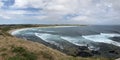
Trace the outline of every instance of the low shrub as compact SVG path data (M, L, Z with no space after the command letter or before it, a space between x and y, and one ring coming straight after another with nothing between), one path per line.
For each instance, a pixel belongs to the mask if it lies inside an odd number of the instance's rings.
M16 55L12 57L9 57L8 60L37 60L37 55L33 53L28 51L22 47L12 47L12 52L15 53L16 53Z
M12 52L18 53L22 53L27 51L22 47L13 47L12 50Z
M1 47L0 52L5 51L8 49L6 48L2 48Z
M54 57L47 52L40 52L40 53L43 57L44 58L51 60L55 60Z
M33 53L31 52L25 52L22 54L23 58L24 56L26 60L37 60L37 56Z
M16 56L18 55L11 57L8 58L8 60L24 60L26 59L21 56Z
M7 56L7 53L2 53L1 56Z

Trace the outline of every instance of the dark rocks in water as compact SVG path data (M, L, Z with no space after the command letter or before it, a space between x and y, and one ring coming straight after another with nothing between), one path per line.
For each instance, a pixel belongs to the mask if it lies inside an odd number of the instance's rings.
M111 51L108 52L114 54L120 54L114 50Z
M79 46L79 48L78 46L79 50L89 50L87 46Z
M120 42L120 37L111 37L113 38L109 38L115 41Z
M92 54L96 55L100 55L101 53L98 51L91 51Z
M89 52L82 51L78 53L77 56L86 57L90 57L94 55Z
M98 51L102 54L100 56L106 57L109 58L119 58L120 56L120 47L109 44L101 43L98 45L100 46L100 50Z
M75 55L83 57L89 57L97 55L100 55L101 53L99 51L89 50L88 46L79 46L79 52Z

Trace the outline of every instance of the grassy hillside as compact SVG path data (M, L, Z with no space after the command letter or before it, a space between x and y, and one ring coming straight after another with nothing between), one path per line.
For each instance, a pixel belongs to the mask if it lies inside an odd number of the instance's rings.
M96 57L90 57L86 58L80 57L75 57L69 56L54 49L48 47L42 44L35 42L25 40L14 37L9 34L8 31L13 29L20 28L24 28L27 26L0 26L0 60L109 60L111 59ZM36 26L34 27L38 27L40 26ZM30 26L33 27L35 26Z

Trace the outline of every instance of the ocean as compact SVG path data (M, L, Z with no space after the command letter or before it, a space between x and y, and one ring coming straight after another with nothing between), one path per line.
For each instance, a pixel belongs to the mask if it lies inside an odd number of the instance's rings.
M101 56L114 57L116 58L120 56L120 26L116 25L112 25L108 26L104 25L101 26L97 25L95 26L58 26L54 27L40 28L30 28L20 29L13 32L12 31L12 35L16 36L16 37L25 39L30 40L36 42L42 43L46 45L59 50L68 54L72 54L67 52L67 51L71 52L71 51L73 52L74 51L70 48L75 49L74 53L76 51L80 52L82 50L86 50L86 49L90 51L98 51L97 53L99 52L99 54L95 54ZM78 52L77 55L80 55ZM84 49L82 48L80 47L84 47ZM88 48L85 48L86 47Z

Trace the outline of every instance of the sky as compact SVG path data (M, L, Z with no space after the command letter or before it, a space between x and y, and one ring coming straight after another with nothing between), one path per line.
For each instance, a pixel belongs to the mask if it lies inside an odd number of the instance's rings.
M120 0L0 0L0 24L82 24L99 25L120 25Z

